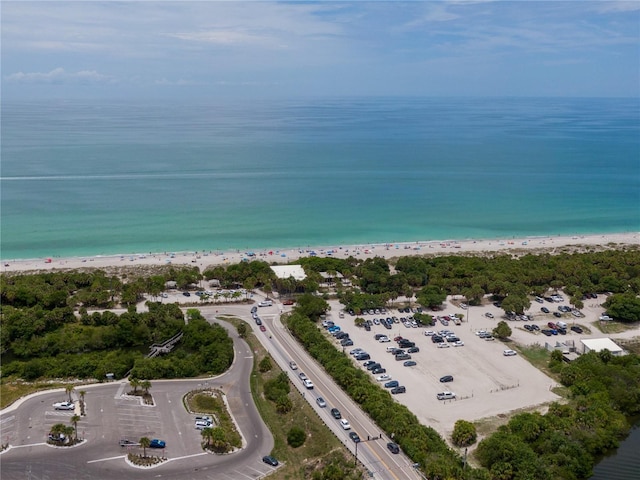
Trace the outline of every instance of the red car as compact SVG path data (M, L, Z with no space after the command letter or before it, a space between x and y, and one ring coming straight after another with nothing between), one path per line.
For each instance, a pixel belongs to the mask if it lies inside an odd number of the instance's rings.
M551 322L549 322L548 325L549 328L553 329L557 329L557 327L555 323Z
M395 338L394 336L394 341L396 341L396 342L401 340L404 338L401 336L396 336Z
M285 300L281 303L284 305L292 305L294 304L294 300L288 299L289 300Z
M260 329L262 332L266 332L266 329L264 325L260 325Z

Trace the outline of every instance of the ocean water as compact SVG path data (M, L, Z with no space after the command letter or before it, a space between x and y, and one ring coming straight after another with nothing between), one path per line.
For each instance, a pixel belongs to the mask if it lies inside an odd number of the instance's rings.
M640 99L512 98L336 98L216 103L60 101L24 103L2 102L0 258L4 259L175 251L280 248L411 241L640 231Z

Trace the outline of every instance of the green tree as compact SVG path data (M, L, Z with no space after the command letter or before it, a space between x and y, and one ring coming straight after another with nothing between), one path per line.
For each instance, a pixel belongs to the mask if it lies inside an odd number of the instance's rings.
M138 378L132 377L129 381L130 385L133 389L133 395L137 395L137 388L140 387L140 381Z
M150 447L151 440L147 437L141 437L139 441L140 445L143 449L143 457L146 458L146 449Z
M73 415L70 419L70 420L73 425L75 437L75 440L77 443L78 439L78 434L77 425L81 418L77 415Z
M223 452L226 450L228 442L227 441L225 432L222 427L216 427L212 429L211 437L211 441L212 439L211 445L214 450L218 452Z
M72 399L71 395L74 390L74 386L72 385L66 385L65 387L65 391L68 395L68 401L72 403Z
M446 299L446 293L439 287L435 285L428 285L423 288L419 293L417 298L419 303L424 306L430 308L439 308Z
M262 374L263 373L270 371L272 368L272 363L270 357L267 355L260 361L259 366L259 370Z
M306 437L306 433L302 428L297 426L293 426L289 431L287 435L287 441L289 445L293 448L297 448L303 445L305 441Z
M512 333L512 329L509 326L505 321L500 321L497 325L493 330L493 335L498 338L501 339L505 339L510 337Z
M149 395L149 390L151 387L152 386L151 381L148 380L144 380L140 382L140 386L144 391L145 395Z
M201 431L201 435L205 441L205 446L203 446L207 449L210 448L213 438L213 429L210 427L206 427Z
M475 425L473 423L463 420L456 421L452 435L452 440L454 444L460 447L466 447L471 445L475 443L477 438L477 434Z
M634 293L626 293L622 294L614 294L608 297L603 306L607 309L606 313L616 320L624 322L636 322L640 320L640 299Z
M237 329L238 334L241 338L245 338L247 334L247 326L245 322L242 322L238 324Z

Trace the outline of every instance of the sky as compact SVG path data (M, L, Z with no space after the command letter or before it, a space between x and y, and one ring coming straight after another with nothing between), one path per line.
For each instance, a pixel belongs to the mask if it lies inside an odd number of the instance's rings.
M381 96L404 95L439 96L537 96L640 97L640 1L606 1L602 2L580 1L358 1L284 2L262 1L135 1L131 2L93 1L1 1L1 84L3 101L33 98L256 98L310 96Z

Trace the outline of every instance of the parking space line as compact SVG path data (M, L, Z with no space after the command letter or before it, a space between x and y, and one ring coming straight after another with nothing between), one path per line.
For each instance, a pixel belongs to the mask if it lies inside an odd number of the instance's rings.
M115 460L119 459L123 459L127 456L122 455L120 456L110 457L106 458L93 460L87 461L87 464L89 464L107 461Z

